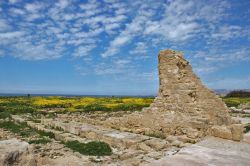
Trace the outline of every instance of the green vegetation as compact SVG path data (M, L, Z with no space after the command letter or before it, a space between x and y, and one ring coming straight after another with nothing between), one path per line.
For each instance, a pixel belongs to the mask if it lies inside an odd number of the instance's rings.
M28 123L15 123L12 121L2 121L4 122L0 122L0 128L3 128L21 136L25 137L37 134L41 137L44 137L55 138L55 137L54 133L50 132L43 131L34 129L29 127L27 124Z
M46 144L50 142L51 142L51 140L43 138L39 139L33 140L28 141L29 144Z
M110 112L115 111L115 112L120 111L139 111L143 109L141 108L147 107L151 104L133 104L127 103L129 104L120 104L112 107L108 107L104 105L98 104L81 105L80 105L75 108L85 112L102 111L106 112Z
M0 122L0 127L10 131L14 133L18 133L22 131L26 126L25 126L21 124L18 124L20 125L13 123L15 122L9 121L3 121L5 122Z
M241 91L233 91L229 93L224 97L229 98L236 97L239 98L250 98L250 92L249 91L245 91L239 90Z
M81 143L78 141L69 141L63 144L67 147L84 155L99 156L105 156L110 155L112 154L112 150L108 144L104 142L97 142L95 141L87 143Z
M249 117L250 119L250 113L245 113L247 114L243 114L242 117L244 118L248 118Z
M226 104L228 107L236 107L240 105L241 104L250 104L250 98L245 98L233 97L231 98L223 98L223 100Z
M250 130L250 123L249 123L245 125L245 133L249 132Z
M64 131L61 127L57 126L56 127L52 126L50 126L51 129L59 131Z
M29 136L34 134L34 130L28 127L26 123L21 123L17 124L12 121L3 121L5 122L0 122L0 128L3 128L12 132L16 134L18 134L22 136Z
M133 104L130 103L126 104L118 105L112 109L115 111L139 111L143 109L141 108L148 107L149 107L150 104Z
M82 110L86 112L97 111L111 111L111 108L108 108L100 104L91 104L87 105L79 105L74 108Z
M44 131L40 130L36 130L37 133L41 136L43 136L48 137L54 139L55 137L55 136L53 132Z
M0 119L4 119L9 118L11 114L9 113L11 112L5 111L1 111L0 109Z
M153 102L153 98L144 98L122 97L62 97L58 96L44 97L33 97L0 97L0 118L6 118L10 114L17 114L30 113L36 115L42 114L52 118L54 117L54 113L59 114L57 113L76 112L86 112L101 111L105 112L120 111L140 111L143 107L147 107Z

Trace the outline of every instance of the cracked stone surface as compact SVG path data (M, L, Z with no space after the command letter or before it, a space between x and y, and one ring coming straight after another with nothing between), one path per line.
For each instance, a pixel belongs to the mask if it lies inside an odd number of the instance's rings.
M166 166L164 165L173 166L214 166L214 165L219 166L246 166L250 165L250 144L243 143L217 138L210 137L198 143L182 149L175 155L165 157L157 161L154 161L146 166Z

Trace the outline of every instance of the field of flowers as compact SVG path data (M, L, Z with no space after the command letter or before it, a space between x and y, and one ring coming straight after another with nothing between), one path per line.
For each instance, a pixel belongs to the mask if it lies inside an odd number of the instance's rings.
M46 111L53 111L58 113L73 112L84 112L103 111L107 112L120 111L139 111L143 109L141 108L147 107L153 102L154 98L150 97L146 98L120 97L63 97L59 96L41 97L31 96L33 97L28 97L22 96L24 97L0 97L0 119L6 117L10 114L33 113L41 112L46 113ZM240 104L245 103L250 103L250 98L239 98L233 97L235 98L223 98L224 102L230 107L235 105L236 107Z
M140 111L143 107L147 107L153 102L153 98L143 98L121 97L62 97L58 96L42 97L37 97L0 97L0 113L6 111L13 113L32 113L38 111L45 110L52 110L54 109L58 111L68 112L68 111L72 112L79 111L87 112L96 111Z

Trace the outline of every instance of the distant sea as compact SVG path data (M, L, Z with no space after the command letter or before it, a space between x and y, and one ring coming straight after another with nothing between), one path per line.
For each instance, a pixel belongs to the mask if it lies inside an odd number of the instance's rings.
M45 97L52 96L56 96L71 97L156 97L153 95L89 95L73 94L29 94L30 96L40 96ZM28 94L16 93L0 93L0 96L27 96Z
M56 96L73 97L154 97L157 95L91 95L75 94L58 94L54 93L56 94L50 93L52 94L30 94L30 96L41 96L45 97L52 96ZM224 95L225 95L231 91L234 91L231 89L232 90L226 89L213 89L214 92L218 94L223 96ZM19 93L0 93L0 96L26 96L29 94ZM250 91L250 89L234 89L237 90Z

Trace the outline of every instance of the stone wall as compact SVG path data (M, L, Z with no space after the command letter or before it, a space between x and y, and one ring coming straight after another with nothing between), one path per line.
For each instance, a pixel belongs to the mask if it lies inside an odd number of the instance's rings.
M170 50L164 50L159 53L159 65L158 65L160 85L158 95L148 109L147 107L141 112L134 113L118 118L110 118L107 123L112 127L135 132L140 132L146 134L155 134L167 136L171 135L180 136L184 136L188 138L196 140L207 135L212 135L228 139L241 140L243 131L242 125L237 121L231 118L228 112L229 111L222 99L215 94L215 93L204 86L199 78L193 73L192 68L188 61L185 60L181 52Z
M154 103L147 109L154 111L154 110L161 111L172 111L191 114L189 115L193 117L196 116L207 118L211 123L219 125L228 125L231 123L231 119L228 113L229 111L225 104L220 97L218 97L215 93L204 86L199 78L193 73L192 68L188 61L185 60L182 53L176 51L168 50L164 50L166 51L161 51L158 57L159 59L159 78L160 84L158 96L156 97Z

